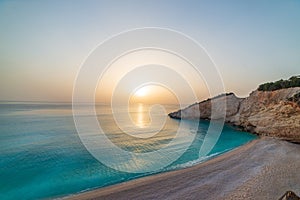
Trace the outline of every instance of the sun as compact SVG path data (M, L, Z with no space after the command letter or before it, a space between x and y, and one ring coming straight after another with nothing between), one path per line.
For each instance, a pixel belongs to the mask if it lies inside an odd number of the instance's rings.
M142 87L135 92L134 95L135 96L139 97L143 97L147 95L149 92L149 87L148 89L146 85L145 87Z
M132 104L140 103L145 104L161 104L174 103L178 104L178 102L177 98L172 91L165 87L166 86L155 84L150 84L146 85L143 85L139 87L135 87L137 88L131 93L129 100L129 103Z

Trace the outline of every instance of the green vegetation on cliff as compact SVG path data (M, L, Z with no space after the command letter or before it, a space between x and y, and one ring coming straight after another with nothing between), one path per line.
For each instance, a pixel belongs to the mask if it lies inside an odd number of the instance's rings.
M272 91L285 88L298 87L300 87L300 75L296 76L293 76L287 80L283 80L283 79L273 82L270 82L259 85L258 90L261 91Z

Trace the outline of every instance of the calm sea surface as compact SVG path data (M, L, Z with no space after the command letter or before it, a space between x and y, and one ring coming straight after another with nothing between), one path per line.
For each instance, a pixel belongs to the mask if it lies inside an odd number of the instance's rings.
M12 103L0 103L0 199L36 199L60 197L110 185L149 175L149 173L131 173L121 172L107 167L92 156L81 142L75 127L72 114L72 106L68 104L25 103L20 102ZM147 152L159 149L171 141L175 137L180 121L168 118L164 113L153 111L149 117L149 105L138 104L129 109L132 122L125 128L135 134L142 134L146 131L156 130L159 125L151 118L167 120L159 133L148 139L143 139L132 137L127 137L115 124L108 105L96 105L98 121L109 139L118 146L129 151L138 152ZM185 134L194 136L193 142L179 159L155 173L188 167L199 163L233 149L255 139L255 135L235 130L226 125L214 148L205 156L199 158L199 152L210 122L204 121L199 122L197 126L190 126L191 121L182 121ZM183 136L172 148L175 152L186 142ZM127 111L120 106L115 113L121 118ZM175 105L165 105L166 113L177 110ZM131 168L131 163L120 163L116 158L115 163Z

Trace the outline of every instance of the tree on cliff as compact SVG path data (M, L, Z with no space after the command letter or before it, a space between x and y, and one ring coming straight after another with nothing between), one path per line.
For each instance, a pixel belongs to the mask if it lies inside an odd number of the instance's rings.
M272 91L285 88L298 87L300 87L300 75L296 76L293 76L288 79L289 80L284 80L282 79L274 82L270 82L259 85L258 90L261 91Z

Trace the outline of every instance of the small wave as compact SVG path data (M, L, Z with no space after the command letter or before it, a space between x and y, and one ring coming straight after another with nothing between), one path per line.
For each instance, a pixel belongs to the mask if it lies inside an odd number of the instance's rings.
M201 157L197 159L189 161L184 163L173 165L169 167L167 167L165 171L169 171L179 169L181 169L193 166L204 162L218 156L223 154L234 149L230 148L228 149L226 149L220 152L215 153L207 156Z

